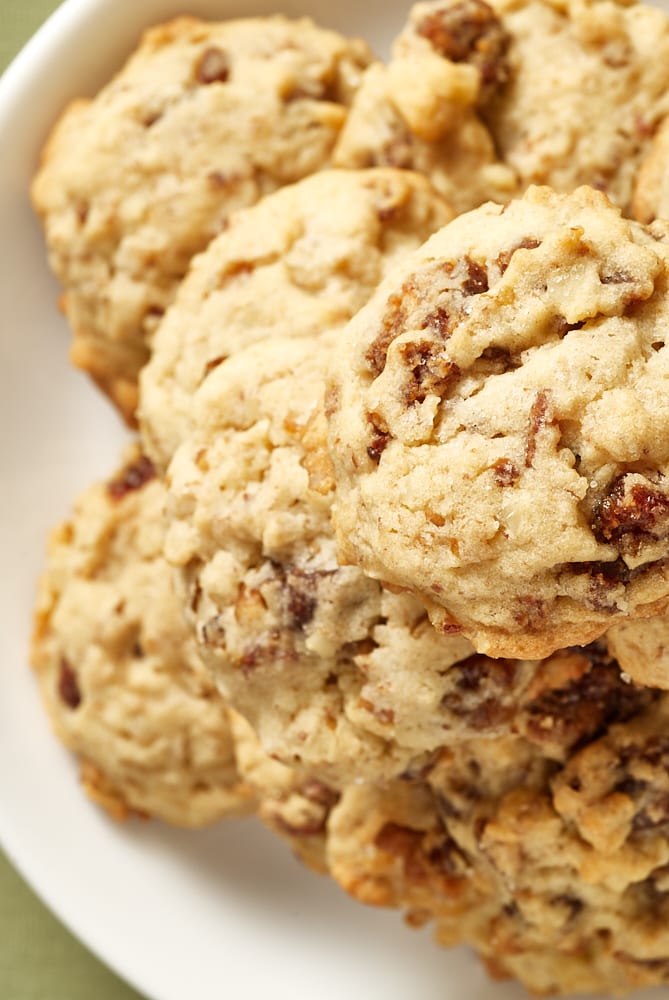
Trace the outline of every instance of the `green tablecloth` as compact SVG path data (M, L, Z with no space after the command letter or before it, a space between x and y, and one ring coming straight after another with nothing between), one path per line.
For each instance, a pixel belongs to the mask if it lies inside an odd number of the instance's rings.
M138 994L127 986L100 963L62 927L38 900L13 869L5 857L0 852L0 999L5 1000L141 1000ZM42 22L58 5L57 0L0 0L0 72L4 69L11 59Z

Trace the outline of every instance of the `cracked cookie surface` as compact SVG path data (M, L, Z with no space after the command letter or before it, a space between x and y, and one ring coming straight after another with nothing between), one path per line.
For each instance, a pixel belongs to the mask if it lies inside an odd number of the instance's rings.
M499 160L493 138L478 112L507 77L507 52L509 37L493 9L481 0L466 0L450 5L419 4L412 8L407 24L394 43L391 61L386 65L375 63L365 72L333 154L335 165L348 167L390 166L422 172L460 213L489 200L504 202L518 192L516 173Z
M165 467L177 446L192 431L191 398L210 371L232 354L255 341L278 336L309 337L342 326L365 302L394 263L452 218L452 210L421 175L397 170L380 169L361 171L326 170L264 198L259 204L234 216L228 227L195 261L174 302L156 332L152 357L141 376L140 424L145 448L160 467Z
M32 187L33 202L44 224L51 266L64 287L63 308L75 334L70 357L77 366L86 370L132 422L137 401L137 374L149 356L152 334L192 259L224 228L231 212L257 202L264 194L327 166L362 69L371 59L366 44L318 27L307 19L291 20L279 16L214 23L183 17L147 31L126 65L94 99L74 101L56 125L44 149L41 167Z
M146 458L133 445L122 468L110 481L93 486L78 499L72 518L52 533L46 569L40 580L32 654L43 700L56 734L80 759L82 784L89 795L119 819L133 812L157 817L179 826L198 827L229 815L250 811L255 805L250 787L239 777L227 707L201 663L174 589L172 571L163 556L165 490Z
M465 943L475 948L495 978L514 977L535 993L624 995L639 987L666 984L669 980L669 945L667 938L669 836L667 784L667 694L626 683L603 645L558 653L558 659L587 661L596 667L598 683L553 707L554 728L549 724L550 708L541 728L521 734L511 722L504 735L488 740L463 740L456 748L448 748L415 780L346 788L329 816L325 853L332 876L353 896L367 903L404 908L409 924L420 926L433 920L438 942L448 946ZM610 710L602 715L604 689ZM608 697L617 691L615 708Z
M472 646L461 637L441 636L432 628L420 603L410 596L389 593L355 567L338 566L330 520L332 481L320 403L332 348L326 337L311 341L275 340L250 346L213 370L194 398L195 434L178 449L169 468L171 525L167 535L166 554L181 570L188 613L196 624L201 653L233 705L252 723L266 752L338 785L357 774L375 777L392 776L428 757L443 741L456 741L463 730L491 734L503 726L511 708L529 687L535 672L534 663L498 663L473 655Z
M628 214L633 210L646 222L660 213L648 216L664 153L658 142L656 155L650 154L654 133L669 114L669 20L664 12L644 4L579 0L439 0L414 4L393 48L389 64L374 64L367 70L335 149L335 162L347 166L390 165L423 171L461 213L490 200L502 202L537 183L565 193L585 183L603 191ZM640 166L646 159L651 159L638 178Z
M603 195L585 187L568 196L533 187L505 208L489 204L451 222L400 267L350 323L340 344L327 403L337 491L333 510L342 562L357 564L373 576L419 595L439 629L466 634L478 650L490 655L543 657L556 648L591 641L620 619L649 616L662 610L668 599L669 493L669 408L663 388L669 363L667 345L669 255L664 232L626 221Z

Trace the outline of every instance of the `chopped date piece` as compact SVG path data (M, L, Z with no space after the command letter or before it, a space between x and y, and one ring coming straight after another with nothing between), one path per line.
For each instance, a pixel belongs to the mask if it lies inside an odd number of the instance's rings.
M488 277L486 269L480 264L469 257L465 257L464 261L467 271L467 277L463 283L463 291L467 296L477 295L487 291L489 287Z
M416 318L411 314L433 295L435 282L440 284L443 301L423 316L420 324L422 329L432 329L446 337L452 320L458 317L461 297L477 294L487 289L487 276L482 266L468 258L464 258L455 264L438 262L434 266L408 278L399 292L389 296L379 332L366 351L365 358L372 373L375 378L384 370L390 345L405 329L410 316L413 324Z
M408 343L402 347L401 353L406 365L411 371L410 379L404 391L404 396L407 406L423 402L428 395L435 394L443 397L461 372L457 365L435 354L436 345L428 340L420 343Z
M428 832L413 829L390 821L381 828L375 838L375 845L381 850L402 859L406 876L410 881L419 882L435 873L452 877L458 877L462 871L464 859L461 851L445 830Z
M620 583L627 584L632 577L632 573L624 561L620 557L612 562L591 562L583 564L572 564L573 572L587 571L591 577L595 589L610 588Z
M124 468L118 476L107 483L107 493L114 500L118 501L122 499L129 493L140 489L156 476L156 471L150 459L142 455L137 461Z
M513 462L505 458L497 460L492 467L493 474L496 484L500 487L505 487L514 485L518 480L520 475L519 471Z
M462 2L439 9L427 15L418 25L417 33L427 39L438 54L453 62L466 62L478 69L482 80L481 97L486 101L499 88L505 84L509 77L509 68L506 56L509 45L509 36L491 7L482 0L462 0Z
M378 464L382 454L386 447L391 436L387 434L380 434L375 437L367 448L367 454L372 461Z
M388 349L393 340L398 336L406 319L405 299L408 299L414 286L408 281L403 287L401 293L391 295L388 300L386 312L383 318L381 331L368 348L365 355L366 360L373 374L377 376L384 370L386 362Z
M638 688L623 682L614 664L602 662L590 662L580 677L576 677L566 684L546 690L528 704L525 710L528 718L528 734L530 738L540 743L547 738L552 742L558 742L567 749L572 749L591 739L613 723L627 721L645 710L655 697L651 689Z
M632 551L636 550L643 541L666 536L669 531L669 495L644 483L629 480L627 475L623 475L614 480L607 494L597 500L593 506L591 527L595 535L599 540L613 543Z
M58 692L61 699L69 708L74 709L78 708L82 699L77 677L75 672L64 657L60 661L58 681Z
M429 329L445 339L450 335L451 329L451 318L447 310L443 307L438 307L425 316L421 324L421 329Z
M277 576L282 579L284 588L283 597L287 613L290 619L289 625L295 629L303 629L311 622L318 606L319 598L319 590L327 579L332 578L336 571L332 570L321 570L307 571L296 566L282 567L276 565Z
M442 697L441 707L466 722L467 727L476 732L488 731L508 723L516 713L517 708L514 687L517 677L518 661L509 659L492 659L479 654L474 654L453 667L449 673L454 681L453 689Z
M376 463L380 461L381 455L385 449L391 437L386 424L382 417L375 413L368 413L367 416L368 421L373 429L373 437L371 443L367 448L367 452L370 459Z
M293 627L301 628L307 625L313 618L317 605L317 599L315 593L308 593L308 587L297 586L288 584L288 588L287 605Z

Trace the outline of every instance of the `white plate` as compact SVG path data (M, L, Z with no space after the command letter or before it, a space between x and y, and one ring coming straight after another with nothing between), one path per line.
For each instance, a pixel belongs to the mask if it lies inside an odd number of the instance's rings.
M57 289L47 270L41 236L27 201L27 189L46 130L69 97L92 92L112 73L145 25L185 11L185 0L68 0L30 43L0 82L0 217L2 221L0 365L0 538L2 555L0 653L0 840L11 858L53 911L100 957L153 1000L218 1000L226 994L243 998L347 1000L518 1000L526 995L514 985L490 983L475 960L465 951L447 953L434 947L428 933L405 930L398 914L368 910L346 898L335 886L302 870L286 848L251 820L232 822L199 834L174 831L157 824L115 825L81 796L74 764L49 733L27 662L31 609L48 529L66 514L77 491L114 468L124 434L109 406L66 361L69 334L56 309ZM280 7L286 15L311 14L321 23L366 36L381 54L404 18L408 4L400 0L285 0ZM274 11L272 0L203 0L189 5L189 13L221 17Z

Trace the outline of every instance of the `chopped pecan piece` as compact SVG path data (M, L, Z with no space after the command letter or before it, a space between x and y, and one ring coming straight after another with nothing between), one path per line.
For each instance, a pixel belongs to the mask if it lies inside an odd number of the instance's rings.
M536 453L537 437L541 430L550 422L549 413L549 406L550 398L548 390L541 390L537 394L530 411L530 416L528 434L525 455L525 467L532 468Z
M228 81L230 74L230 61L228 56L221 48L211 45L202 52L195 66L195 77L198 82L207 85L218 82L222 83Z
M483 266L468 256L464 258L464 263L467 270L467 276L464 281L462 287L465 294L469 296L480 294L488 290L489 286L487 271Z

